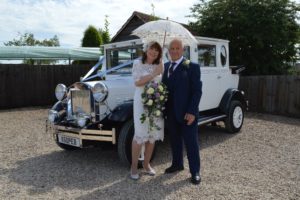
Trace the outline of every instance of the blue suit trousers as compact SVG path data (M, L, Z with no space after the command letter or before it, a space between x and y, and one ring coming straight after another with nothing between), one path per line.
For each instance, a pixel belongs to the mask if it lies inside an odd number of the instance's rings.
M172 152L172 166L176 166L180 167L183 166L183 144L185 145L189 164L190 173L193 175L200 172L200 155L199 150L198 133L198 129L197 120L195 120L193 124L189 125L185 123L179 122L176 120L175 113L172 112L172 110L168 110L167 116L166 123L170 140Z

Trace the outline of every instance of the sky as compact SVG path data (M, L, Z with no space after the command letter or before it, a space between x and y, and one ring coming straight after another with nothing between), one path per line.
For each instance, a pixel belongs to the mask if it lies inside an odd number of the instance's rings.
M177 0L0 0L0 46L4 46L3 43L19 37L19 33L29 32L34 34L35 38L40 40L52 38L55 34L58 36L61 46L68 47L80 47L84 30L90 25L100 28L104 28L104 23L105 15L108 15L109 29L112 38L132 14L136 10L150 15L153 11L151 4L154 4L154 14L162 18L167 18L182 23L187 23L194 20L185 16L190 14L190 8L200 0L187 0L183 1Z
M153 12L151 4L154 4L154 15L182 23L187 23L195 19L186 17L191 13L190 8L195 4L201 1L197 0L111 0L0 0L0 46L4 46L3 43L19 37L19 33L23 34L27 32L33 33L36 39L42 40L51 38L55 35L58 36L61 46L66 47L80 47L84 30L90 25L100 28L104 28L104 23L105 15L108 15L109 29L112 38L132 14L135 11L151 14ZM294 0L299 4L300 0Z

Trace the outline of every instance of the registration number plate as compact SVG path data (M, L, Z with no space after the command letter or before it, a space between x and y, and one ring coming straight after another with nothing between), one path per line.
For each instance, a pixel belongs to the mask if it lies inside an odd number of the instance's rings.
M77 147L80 147L80 140L77 138L69 137L64 135L58 134L58 141L61 143Z

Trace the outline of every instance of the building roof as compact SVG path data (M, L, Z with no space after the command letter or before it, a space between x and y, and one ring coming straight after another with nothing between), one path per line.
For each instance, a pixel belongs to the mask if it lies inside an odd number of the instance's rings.
M150 21L153 20L153 16L143 13L136 11L135 10L132 14L122 26L112 38L111 40L113 43L118 36L127 26L132 20L135 17L139 18L139 19L145 23Z

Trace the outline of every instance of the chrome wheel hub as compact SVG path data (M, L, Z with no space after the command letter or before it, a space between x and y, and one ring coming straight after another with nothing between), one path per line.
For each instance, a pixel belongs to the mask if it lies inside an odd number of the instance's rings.
M237 106L238 107L235 107L233 114L233 124L235 128L237 128L241 127L243 120L243 111L241 107Z

